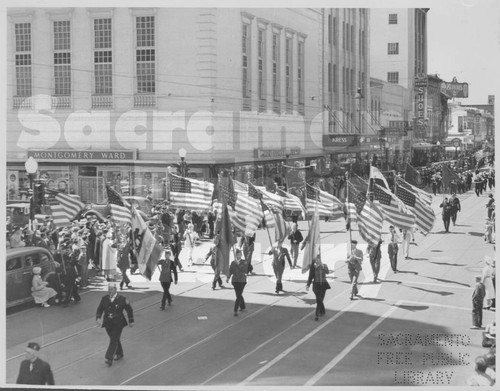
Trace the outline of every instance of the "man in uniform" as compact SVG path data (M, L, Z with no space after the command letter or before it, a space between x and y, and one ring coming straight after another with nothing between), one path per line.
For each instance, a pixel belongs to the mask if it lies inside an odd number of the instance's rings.
M399 236L396 231L393 225L390 225L389 229L388 252L391 267L393 271L393 272L398 273L397 264L398 248Z
M128 317L128 326L133 327L134 322L133 311L129 302L125 297L118 294L116 284L112 282L108 284L108 295L102 297L101 301L97 309L96 316L97 325L105 328L110 340L108 348L105 355L105 363L111 367L113 359L120 360L123 356L123 351L120 339L123 328L127 325L127 321L123 313L125 310Z
M21 363L19 373L17 379L16 384L45 385L55 385L53 374L49 364L38 357L38 353L40 349L40 345L35 342L29 342L25 352L25 359Z
M299 244L303 241L303 237L300 230L299 231L297 223L294 223L292 227L292 231L288 237L290 241L291 250L290 250L292 258L293 258L293 268L297 268L297 262L299 250Z
M350 299L353 300L354 296L358 296L358 292L357 283L360 272L362 268L363 252L356 247L358 242L355 240L351 240L351 253L347 261L348 265L348 274L352 285L351 290L351 294Z

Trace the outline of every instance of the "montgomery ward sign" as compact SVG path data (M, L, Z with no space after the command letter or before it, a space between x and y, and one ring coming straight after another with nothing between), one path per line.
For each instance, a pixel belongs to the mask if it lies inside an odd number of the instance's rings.
M337 146L348 147L357 145L358 138L357 135L347 134L329 134L327 135L323 135L323 146L326 147L333 146Z
M95 151L97 150L87 151L61 150L28 150L28 157L32 157L39 160L64 160L68 161L75 160L107 160L111 161L134 160L136 159L136 151L121 151L111 150Z

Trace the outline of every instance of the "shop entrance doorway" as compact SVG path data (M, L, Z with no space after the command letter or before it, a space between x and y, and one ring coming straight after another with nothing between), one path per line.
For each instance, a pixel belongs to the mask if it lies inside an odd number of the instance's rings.
M97 203L98 199L98 179L95 177L83 177L79 176L79 188L81 200L85 203Z

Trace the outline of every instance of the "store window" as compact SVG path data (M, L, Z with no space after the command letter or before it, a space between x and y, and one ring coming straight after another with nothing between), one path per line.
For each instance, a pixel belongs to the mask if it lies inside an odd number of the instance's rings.
M129 195L131 183L131 177L129 168L119 167L106 167L98 170L97 187L97 203L106 203L107 201L106 186L109 186L117 192L122 195Z
M127 195L145 197L151 196L155 203L166 199L166 173L165 169L158 168L136 167L132 173L132 185L127 189L122 190L127 191Z

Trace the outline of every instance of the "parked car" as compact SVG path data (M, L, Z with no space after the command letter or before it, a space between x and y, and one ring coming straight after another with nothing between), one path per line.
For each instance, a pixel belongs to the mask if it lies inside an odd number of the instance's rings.
M29 223L30 211L30 203L14 203L12 204L6 205L6 215L10 220L11 224L19 226L24 226Z
M61 266L54 259L50 251L41 247L23 247L21 248L7 249L6 266L6 288L7 308L30 302L34 300L31 295L32 279L33 276L32 271L35 266L42 267L42 279L50 272L54 272L57 266ZM48 261L42 261L43 256L47 256Z

